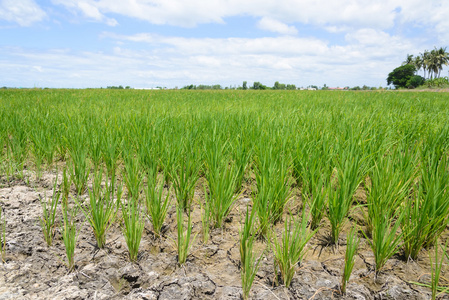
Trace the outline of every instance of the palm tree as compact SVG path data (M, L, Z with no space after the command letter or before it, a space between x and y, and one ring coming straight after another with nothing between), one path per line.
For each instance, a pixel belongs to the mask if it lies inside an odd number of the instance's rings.
M449 53L447 52L446 51L446 47L442 47L438 49L436 48L435 47L435 52L437 57L438 67L438 78L440 77L442 69L443 69L443 65L449 65Z
M423 60L422 56L417 56L414 58L413 65L414 65L416 69L416 73L418 73L421 69L422 67L423 69Z
M429 77L430 75L429 65L430 63L430 52L427 50L425 50L424 53L420 53L423 63L422 67L424 72L424 78L426 78L426 70L429 70Z
M408 54L407 55L406 60L401 64L404 65L413 64L413 60L414 62L413 57L415 56Z

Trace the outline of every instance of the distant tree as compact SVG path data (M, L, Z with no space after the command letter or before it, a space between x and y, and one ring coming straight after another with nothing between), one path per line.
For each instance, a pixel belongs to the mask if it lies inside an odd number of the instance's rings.
M286 89L289 90L296 90L296 86L293 84L287 84Z
M425 80L422 76L416 75L414 75L407 81L406 86L408 88L414 88L418 87L425 84Z
M325 83L324 86L323 85L322 90L328 90L329 88Z
M243 81L243 88L242 86L243 90L247 90L247 81Z
M282 90L286 89L286 85L281 83L278 82L280 81L276 81L272 89L277 90Z
M416 69L414 65L408 64L399 67L393 70L393 71L389 73L387 79L387 83L388 85L392 84L396 87L394 88L406 87L407 85L407 81L413 76L414 76Z
M259 82L254 82L253 85L252 89L257 90L263 90L267 89L267 86L264 85Z

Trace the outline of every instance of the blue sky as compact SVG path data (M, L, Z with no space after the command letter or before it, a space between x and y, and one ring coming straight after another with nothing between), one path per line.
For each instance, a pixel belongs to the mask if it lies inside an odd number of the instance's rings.
M348 86L385 86L388 73L403 62L407 54L415 54L438 47L449 47L449 0L424 1L420 0L276 0L84 0L49 0L45 1L25 0L0 0L0 86L19 87L55 87L80 88L119 85L135 87L180 87L190 84L220 84L224 86L239 86L244 80L251 84L256 80L270 86L276 81L305 87L309 85ZM447 76L447 67L442 74Z

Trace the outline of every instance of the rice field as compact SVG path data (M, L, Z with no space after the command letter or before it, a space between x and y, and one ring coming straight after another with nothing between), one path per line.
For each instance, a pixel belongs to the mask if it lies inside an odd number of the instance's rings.
M51 286L66 299L70 293L57 287L56 280L29 274L37 285L47 283L43 289L7 276L15 263L21 271L25 262L34 265L40 252L53 265L43 269L77 283L81 297L117 298L146 299L310 299L342 298L347 299L423 299L445 296L447 255L445 244L448 236L449 198L449 99L447 93L414 92L266 91L96 90L0 90L0 217L3 288L0 293L11 293L13 284L22 286L19 296L51 297L43 291ZM79 277L102 276L107 258L116 261L111 274L104 277L102 288L83 286ZM16 208L8 194L19 186L36 195L37 201L20 201ZM39 250L29 250L25 256L14 243ZM28 239L18 233L27 232Z

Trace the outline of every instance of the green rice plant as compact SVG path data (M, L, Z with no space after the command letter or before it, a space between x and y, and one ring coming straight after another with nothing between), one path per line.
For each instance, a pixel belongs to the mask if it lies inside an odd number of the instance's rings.
M133 157L135 155L125 150L123 154L125 162L125 175L124 177L126 186L130 197L133 198L137 198L139 197L142 184L143 180L143 175L141 172L141 167L137 157Z
M297 220L292 221L293 217L290 217L288 221L285 221L285 226L281 241L278 240L275 233L271 233L271 240L270 244L274 254L274 259L275 273L277 276L277 269L279 269L283 283L288 289L295 273L296 266L302 262L302 260L306 253L306 249L305 247L307 243L313 236L316 232L316 230L310 231L307 226L308 222L304 207L302 212L301 221Z
M246 169L249 163L253 152L251 144L248 142L246 137L242 134L237 136L233 144L231 145L234 164L236 165L237 171L237 176L235 184L236 188L235 189L235 193L239 193L241 191Z
M61 226L62 228L62 236L65 247L66 256L67 260L66 265L68 268L69 272L73 271L75 267L75 259L74 261L75 253L76 243L79 231L77 231L76 224L76 216L78 212L78 208L73 208L71 209L67 206L63 205L62 208L63 221Z
M384 215L388 218L392 218L403 203L410 193L412 180L414 179L413 162L407 151L397 150L390 156L385 156L381 157L375 162L373 168L369 171L369 176L371 184L366 186L367 194L367 216L365 217L369 234L373 229L372 219L377 218L376 214L380 214ZM378 207L383 207L380 212Z
M116 205L113 198L111 198L111 194L106 181L106 186L102 189L102 171L100 170L94 175L94 179L92 189L88 189L89 195L89 204L87 208L84 208L80 203L75 200L92 228L97 242L97 247L101 249L105 247L106 241L106 234L111 225L116 214ZM116 201L120 201L119 197Z
M254 199L254 207L257 212L260 225L260 234L265 237L271 224L275 224L281 220L283 212L291 194L290 187L290 159L280 148L276 148L271 144L267 144L262 141L258 149L256 159L256 178L257 192Z
M113 198L115 191L116 175L119 157L120 157L123 140L121 135L117 134L118 130L118 125L111 120L105 124L108 128L101 138L102 157L107 169L108 176L110 180L110 188Z
M432 256L430 254L429 256L431 268L431 284L430 282L432 294L431 299L435 300L438 295L444 292L438 293L438 292L440 288L439 282L440 284L440 277L444 259L444 254L439 260L438 255L438 248L439 248L437 243L435 243L434 260L432 260ZM446 245L443 249L442 247L443 252L447 254L447 242ZM448 288L445 289L448 290Z
M130 261L135 262L137 261L139 248L145 223L141 216L141 212L138 198L129 198L127 204L125 204L120 200L122 213L123 222L122 231L124 235L126 243L128 248Z
M421 213L426 214L429 222L429 231L424 245L426 248L432 246L433 242L437 240L446 227L449 216L449 191L447 188L449 185L449 161L448 154L443 152L438 153L438 150L433 150L432 154L422 154L422 158L421 179L420 183L422 187ZM434 144L439 142L438 139Z
M82 125L71 124L72 127L68 137L66 138L66 142L68 146L68 150L71 158L71 163L72 167L71 172L71 179L75 186L76 192L79 195L83 194L86 188L87 182L89 176L90 170L88 164L88 149L84 142L87 137L87 133L82 130L78 130L77 127Z
M71 184L72 183L71 179L67 174L67 168L64 168L63 171L62 190L62 199L65 201L67 201L69 197L70 190ZM67 202L65 202L64 205L67 205Z
M328 209L327 214L331 224L331 241L333 244L338 246L338 241L341 229L346 222L346 218L353 202L353 196L359 186L363 172L362 163L362 159L360 155L352 145L342 149L341 155L337 161L337 172L338 186L335 188L329 183L328 198Z
M237 167L234 165L230 165L228 161L222 158L222 160L215 166L210 166L206 175L208 188L209 188L209 193L205 192L205 200L208 211L210 214L210 225L216 228L219 228L223 226L224 221L229 214L237 197L234 193L237 179L239 175Z
M146 214L148 218L151 222L153 227L153 231L155 235L159 237L161 234L161 230L166 218L168 211L170 207L170 202L169 198L170 194L169 190L164 198L163 193L163 182L157 183L157 178L150 174L148 177L148 186L147 186L145 202L146 208Z
M340 288L342 294L346 294L346 286L349 281L354 265L355 261L355 256L358 250L360 240L357 236L357 229L354 225L347 237L347 242L345 256L345 262L343 271L342 276L342 280Z
M185 227L184 223L183 210L184 209L177 205L177 240L176 244L178 253L178 263L181 267L185 263L188 255L191 249L193 243L196 237L196 234L191 241L192 226L190 213L188 213L188 217L187 226Z
M45 241L49 247L52 246L52 243L56 227L55 225L56 221L56 211L59 201L61 197L61 192L57 191L57 183L56 179L53 188L53 194L50 202L46 202L48 201L40 198L40 202L42 207L43 213L42 217L39 218L42 231L43 231Z
M199 161L196 159L194 150L192 145L188 144L187 145L185 141L182 152L173 165L171 172L171 177L173 181L173 186L176 196L178 204L182 209L186 210L190 209L192 198L193 200L194 190L195 186L199 177L199 173L200 165Z
M328 201L327 196L328 190L326 186L329 180L323 175L312 187L311 197L310 198L305 195L303 196L309 199L309 204L311 216L311 222L310 226L313 230L318 228L322 219L326 213L327 201Z
M377 276L385 265L388 259L397 253L402 241L402 237L403 233L399 231L400 226L404 215L403 211L397 210L390 216L384 213L384 207L378 206L371 220L372 228L372 237L370 241L366 235L365 235L369 242L375 258L375 275Z
M429 257L431 269L431 279L430 283L410 282L411 283L420 286L426 287L431 289L431 299L435 299L444 293L449 293L448 279L441 278L441 274L442 268L444 264L444 257L449 260L449 255L447 251L447 242L444 246L440 245L441 249L443 252L443 256L439 260L438 249L438 244L439 243L435 242L434 253L434 259L432 259L432 255L429 254ZM444 284L441 283L441 279L445 280Z
M403 208L405 216L402 222L401 228L403 233L404 245L404 254L409 259L416 260L422 248L427 248L431 246L435 240L439 238L446 227L448 221L449 209L449 195L447 188L449 181L449 172L447 164L447 155L442 153L437 146L432 145L441 142L434 142L430 141L421 151L421 174L420 181L415 185L413 196L408 198Z
M263 251L257 260L256 256L253 250L255 238L256 231L253 227L254 210L252 210L250 214L247 206L247 209L243 226L239 233L240 240L239 243L239 248L241 264L240 266L243 295L243 299L248 299L250 291L264 253Z
M12 174L17 171L19 177L23 178L23 172L26 158L28 154L28 129L26 125L26 119L25 117L15 114L10 118L10 122L8 130L7 149L7 161L9 162L9 166L7 169L7 173Z
M6 248L6 219L4 218L2 218L2 209L0 206L0 254L2 262L6 261L5 260Z

